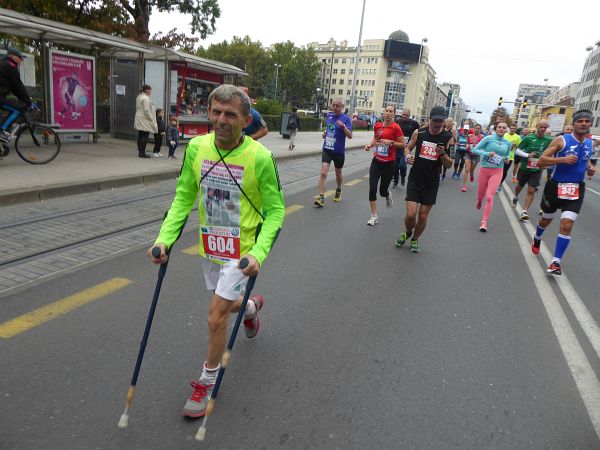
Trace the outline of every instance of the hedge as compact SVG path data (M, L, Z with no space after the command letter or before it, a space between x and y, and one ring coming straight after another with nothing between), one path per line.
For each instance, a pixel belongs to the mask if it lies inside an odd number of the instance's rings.
M300 131L321 131L322 127L320 118L308 117L300 117ZM280 128L281 115L261 115L267 124L268 129L272 132L279 132Z

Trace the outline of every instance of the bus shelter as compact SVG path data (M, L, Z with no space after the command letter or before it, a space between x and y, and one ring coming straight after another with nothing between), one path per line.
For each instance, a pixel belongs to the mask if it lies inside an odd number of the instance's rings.
M148 46L134 41L5 9L0 8L0 34L25 39L30 50L27 63L22 66L22 78L30 94L41 106L45 121L60 128L60 132L65 134L65 140L78 140L87 135L95 135L99 131L108 131L114 118L109 116L110 92L114 90L115 81L109 71L112 66L112 61L121 56L135 54L138 67L143 65L144 56L153 52ZM142 81L141 76L137 81L138 87Z

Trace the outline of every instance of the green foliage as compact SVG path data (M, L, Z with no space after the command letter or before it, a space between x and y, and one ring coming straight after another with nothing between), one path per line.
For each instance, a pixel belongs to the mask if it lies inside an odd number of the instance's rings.
M196 52L199 56L227 63L243 69L250 75L241 82L248 86L250 98L268 97L275 98L275 80L277 77L277 98L286 104L307 104L314 103L314 97L316 89L316 80L320 64L313 49L299 49L290 41L275 44L269 49L265 49L259 41L252 41L248 35L243 38L235 36L231 42L224 41L218 44L213 44L206 49L201 48ZM274 66L280 64L279 70Z
M165 37L160 33L151 39L149 31L149 24L152 11L157 10L163 12L178 12L191 16L191 34L198 34L202 40L215 31L215 22L221 13L217 0L2 0L2 7L35 16L136 40L140 42L156 41L161 44L169 42L175 45L181 43L189 49L190 39L196 44L197 38L189 37L184 33L177 33L173 30L169 31Z
M257 100L257 101L254 107L261 115L280 115L285 109L282 103L275 99L271 99L264 98Z

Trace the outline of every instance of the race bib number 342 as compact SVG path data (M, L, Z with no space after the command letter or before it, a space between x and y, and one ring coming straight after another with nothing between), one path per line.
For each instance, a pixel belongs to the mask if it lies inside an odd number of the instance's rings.
M579 183L559 183L558 186L558 195L557 195L559 199L570 200L579 200Z

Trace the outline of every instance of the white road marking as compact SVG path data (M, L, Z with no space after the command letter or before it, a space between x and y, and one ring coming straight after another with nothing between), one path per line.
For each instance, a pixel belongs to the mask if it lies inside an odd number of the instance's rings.
M510 191L506 188L505 195L500 195L501 202L515 235L534 283L537 289L571 373L598 437L600 438L600 383L575 334L548 280L545 272L542 268L536 256L530 250L530 243L527 237L520 227L518 220L513 212L508 195Z
M586 191L590 191L600 196L600 192L597 191L591 188L587 187L586 186Z

